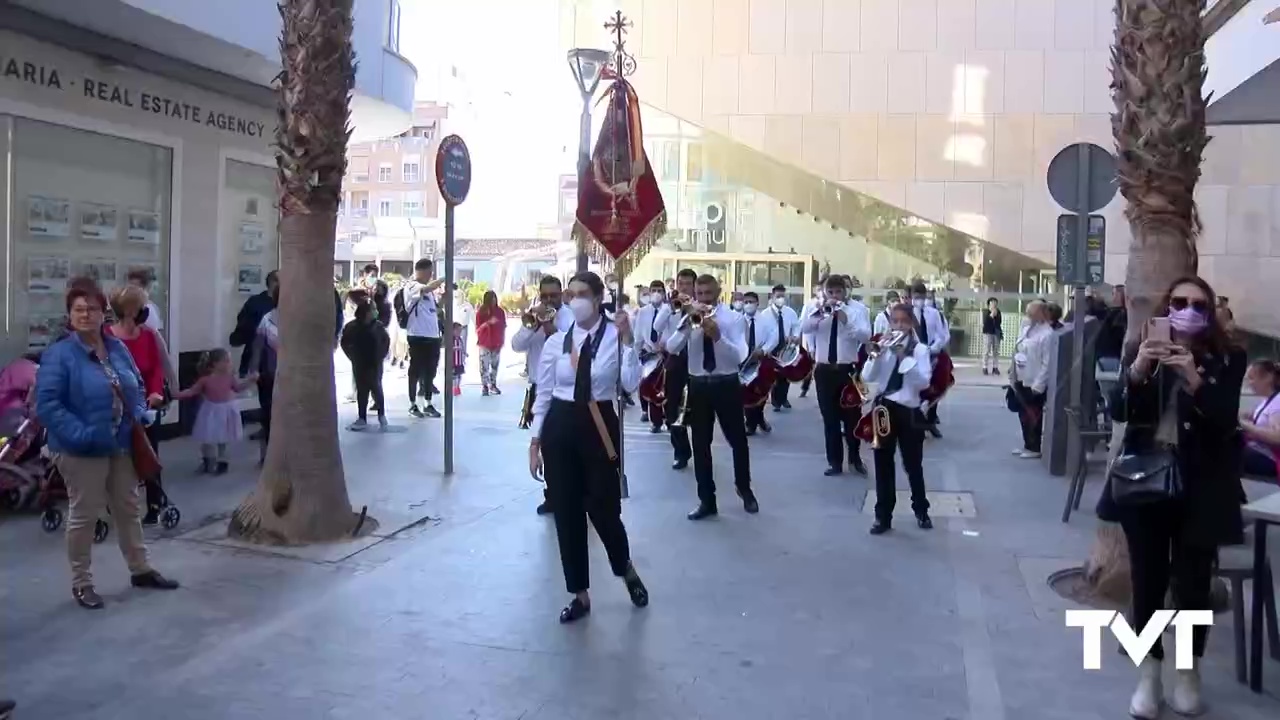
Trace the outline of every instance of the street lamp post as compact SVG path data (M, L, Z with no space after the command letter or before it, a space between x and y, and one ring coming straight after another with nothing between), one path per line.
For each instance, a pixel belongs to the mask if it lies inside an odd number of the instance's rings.
M575 80L580 91L582 100L578 161L577 165L579 189L587 181L590 162L590 143L591 121L590 105L603 73L611 58L611 54L605 50L584 48L575 48L567 52L567 59ZM584 238L579 235L575 240L577 255L576 272L584 272L589 268Z

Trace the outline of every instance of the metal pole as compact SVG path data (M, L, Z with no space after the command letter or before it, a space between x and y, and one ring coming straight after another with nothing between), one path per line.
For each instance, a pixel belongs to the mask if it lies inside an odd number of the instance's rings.
M1079 469L1073 466L1083 460L1081 432L1086 421L1083 405L1085 318L1085 287L1083 275L1087 271L1088 203L1090 192L1090 161L1088 144L1080 143L1079 148L1079 172L1077 184L1077 200L1076 207L1078 242L1075 261L1079 276L1074 287L1072 343L1072 355L1073 363L1070 376L1070 405L1075 410L1075 421L1068 430L1068 454L1069 472L1075 473Z
M619 436L618 449L621 489L621 498L629 498L629 485L625 469L625 425L624 421L625 403L620 391L617 403L617 412L619 420ZM615 319L622 311L621 300L623 281L621 275L617 276L617 285L614 296L615 300ZM620 336L617 346L617 366L619 370L619 389L621 390L622 344ZM634 339L635 328L632 329Z
M441 329L442 345L441 350L445 357L444 367L445 387L441 389L444 396L444 474L451 475L454 471L454 414L452 386L454 375L453 330L453 317L454 313L453 298L455 239L454 226L454 205L446 203L445 214L445 240L444 261L445 267L444 292L445 318L444 325Z
M591 126L590 95L584 95L580 123L580 130L578 164L578 177L579 197L588 177L590 162L589 151ZM588 261L584 237L580 233L576 239L577 258L576 263L576 272L584 272L588 270Z

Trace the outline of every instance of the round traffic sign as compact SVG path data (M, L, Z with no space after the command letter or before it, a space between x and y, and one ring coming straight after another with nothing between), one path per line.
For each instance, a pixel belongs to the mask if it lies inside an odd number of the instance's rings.
M1117 192L1115 155L1093 143L1075 143L1064 148L1052 159L1047 171L1047 184L1051 195L1058 204L1068 211L1082 213L1096 212L1109 204Z
M449 135L442 139L436 155L436 177L439 190L446 203L450 205L459 205L466 199L471 183L471 163L468 149L464 141L458 135Z

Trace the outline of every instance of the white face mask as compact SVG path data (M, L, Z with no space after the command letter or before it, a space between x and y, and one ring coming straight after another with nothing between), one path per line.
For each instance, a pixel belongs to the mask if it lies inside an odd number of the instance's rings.
M570 301L569 306L574 315L575 321L582 323L586 322L598 313L594 305L591 300L584 298L574 298Z
M776 297L772 299L772 304L777 308L783 308L786 302L784 297Z
M748 315L754 315L756 312L758 307L756 303L744 303L743 308L744 312Z
M926 304L924 298L915 298L912 300L912 304L915 308L919 309L924 308Z
M745 304L741 301L734 301L732 304L733 309L737 311L741 311Z
M646 305L650 304L651 298L650 294L643 294L639 295L639 305Z

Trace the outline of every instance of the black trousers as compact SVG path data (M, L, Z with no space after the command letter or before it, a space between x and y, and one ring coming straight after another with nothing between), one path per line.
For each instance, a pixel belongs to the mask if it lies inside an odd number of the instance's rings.
M260 408L260 423L262 430L262 443L264 455L266 447L269 441L271 428L271 418L273 406L274 384L274 374L263 374L258 377L257 386Z
M744 409L745 427L749 430L756 430L766 424L764 416L764 405L762 404L757 406Z
M1137 629L1143 628L1157 610L1166 608L1166 594L1172 585L1176 609L1210 610L1210 595L1216 548L1191 546L1183 540L1183 520L1185 508L1174 502L1127 508L1121 523L1129 548L1132 591L1131 625ZM1193 655L1202 658L1207 638L1208 627L1196 625L1193 629ZM1153 658L1164 659L1163 644L1158 638L1150 653Z
M374 406L379 417L385 417L384 395L382 383L383 367L380 362L376 367L368 368L361 368L353 374L356 387L356 393L358 416L362 420L367 418L368 400L372 397Z
M791 382L780 374L776 378L771 393L770 401L773 409L780 409L784 404L788 402L788 398Z
M742 387L735 373L704 378L689 377L689 421L692 438L692 453L699 500L704 505L716 508L716 493L711 446L714 425L718 423L732 450L735 486L745 494L751 490L750 457L743 410Z
M613 575L625 577L631 563L628 537L621 516L621 487L617 463L608 459L597 429L588 411L572 402L557 399L552 402L543 426L541 444L547 490L553 511L566 588L569 593L585 592L589 587L589 572L587 522L589 518L605 548ZM612 403L604 402L598 405L615 447L619 447L619 421Z
M410 336L407 341L409 354L409 365L407 373L408 383L408 396L411 404L416 404L419 388L421 391L425 404L430 405L432 400L432 392L439 366L442 343L440 338Z
M688 382L687 361L683 361L678 358L672 358L666 372L664 387L665 398L663 419L668 426L675 461L687 461L691 459L692 453L688 432L685 427L672 425L679 417L684 398L684 392Z
M814 378L815 373L810 373L801 383L801 393L802 395L806 394L809 390Z
M930 505L927 499L922 466L925 428L925 421L918 409L906 407L886 400L883 405L889 410L890 422L890 433L879 440L879 446L874 452L875 481L876 493L875 515L880 521L890 522L896 505L896 469L895 454L900 452L910 488L912 509L915 514L920 515L927 512Z
M817 399L823 423L826 457L829 466L838 469L844 469L844 451L847 447L850 462L858 457L860 443L853 433L860 418L858 409L844 409L840 407L840 397L844 389L851 381L852 365L817 364L813 374L817 384Z
M1023 436L1024 449L1030 452L1040 452L1041 448L1043 429L1043 414L1047 397L1047 393L1036 393L1029 387L1020 383L1015 383L1015 391L1021 404L1021 408L1018 414Z

